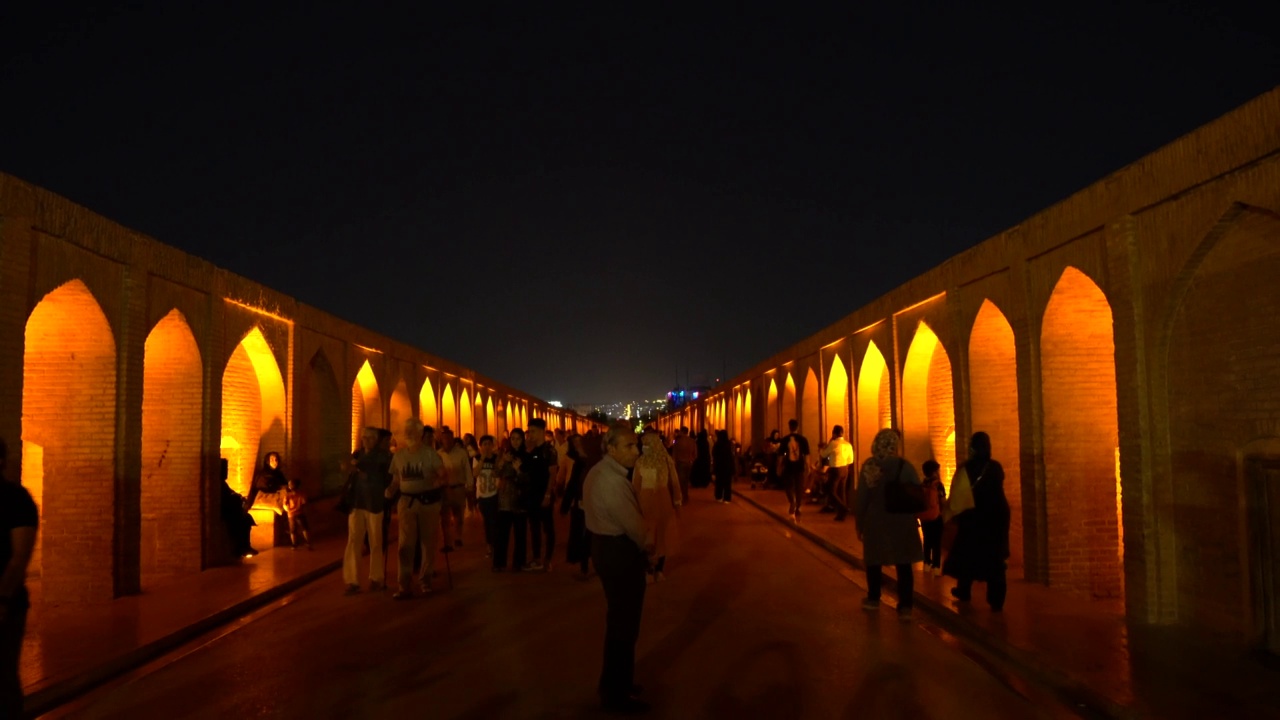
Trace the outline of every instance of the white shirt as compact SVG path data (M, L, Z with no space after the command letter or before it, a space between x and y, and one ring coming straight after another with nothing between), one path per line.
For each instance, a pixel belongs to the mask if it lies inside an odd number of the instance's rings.
M470 457L462 445L455 443L450 451L439 450L440 457L449 474L448 486L454 486L461 485L469 488L472 484L472 475Z
M853 464L854 460L854 455L852 445L842 437L832 439L822 450L821 457L829 460L831 468L839 468L846 467Z
M614 536L627 535L640 547L644 548L645 538L644 521L631 483L626 476L626 469L611 457L607 455L588 471L584 484L584 496L582 505L587 529L594 534Z

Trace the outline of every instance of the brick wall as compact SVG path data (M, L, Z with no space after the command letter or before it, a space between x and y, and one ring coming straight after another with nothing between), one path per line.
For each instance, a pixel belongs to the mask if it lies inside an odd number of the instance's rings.
M856 455L859 464L870 456L872 444L876 433L881 429L888 426L886 420L891 417L891 405L888 398L890 386L886 361L876 344L872 341L869 345L862 363L856 387L858 428L857 433Z
M825 437L830 437L834 426L839 425L845 429L845 439L850 440L854 439L848 415L849 397L849 388L848 375L844 364L838 355L833 358L827 381L827 392L825 401L826 417Z
M258 466L259 447L261 438L262 397L254 367L244 346L237 346L230 359L223 374L222 383L221 442L222 457L227 459L229 464L228 485L237 493L246 496Z
M823 436L819 420L820 416L819 395L819 382L812 368L806 371L800 407L800 430L811 442L811 451L816 456L819 444L828 438Z
M952 368L949 356L942 344L938 343L934 349L929 363L927 399L929 438L933 458L940 463L944 485L949 488L951 477L956 467L954 395L952 380Z
M1022 498L1018 456L1021 446L1019 422L1016 351L1013 331L1006 318L993 303L983 302L973 326L969 343L970 412L973 431L982 431L991 435L994 459L1000 461L1005 471L1005 492L1011 508L1011 524L1010 533L1011 567L1021 568L1023 553L1023 537ZM968 438L957 437L957 443L963 456Z
M184 316L174 309L152 329L145 342L142 420L140 569L144 587L167 577L200 570L202 553L200 481L201 477L201 419L195 409L200 407L203 393L203 372L199 349Z
M389 409L389 427L399 446L407 446L407 439L404 435L404 422L414 415L406 383L401 379L391 394Z
M113 498L116 379L116 350L112 331L100 307L83 283L73 280L48 294L37 304L26 323L23 368L22 441L39 447L23 451L25 461L41 460L43 465L24 464L21 477L40 505L42 521L30 572L41 580L44 596L54 602L83 602L112 598L115 584L110 561L111 544L103 539L114 537L114 505Z
M1115 456L1118 442L1114 347L1110 306L1099 288L1089 278L1073 268L1065 270L1045 310L1040 346L1044 409L1044 453L1046 472L1046 502L1049 518L1049 584L1089 593L1095 597L1119 597L1123 591L1123 580L1118 551L1120 541L1116 515L1117 485Z

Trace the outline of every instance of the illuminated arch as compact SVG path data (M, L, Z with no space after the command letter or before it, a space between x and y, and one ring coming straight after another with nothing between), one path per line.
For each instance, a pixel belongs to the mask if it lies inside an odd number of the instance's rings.
M752 402L752 395L749 387L745 393L742 416L743 420L742 431L742 444L748 446L752 443L753 439Z
M111 544L115 534L115 492L116 347L110 323L86 285L77 278L44 295L26 321L24 339L22 403L22 482L41 508L35 555L29 565L29 574L40 579L45 600L55 602L85 602L110 600L115 592ZM92 503L93 512L83 512L84 503Z
M812 443L816 454L817 444L822 440L821 435L819 399L819 382L813 369L809 367L804 381L800 411L800 432L806 436Z
M463 388L461 392L458 407L458 427L457 432L460 437L465 434L469 433L474 434L474 413L473 404L467 389Z
M485 402L486 433L497 436L499 432L497 426L497 419L492 398L490 395Z
M408 445L407 438L404 434L404 426L406 421L413 417L413 408L406 381L402 378L397 384L391 395L389 407L389 429L392 433L398 447L404 447Z
M776 383L774 379L770 377L766 405L766 425L764 429L765 437L769 435L773 429L780 429L778 421L778 392Z
M918 326L906 357L902 378L903 430L905 457L918 466L926 460L934 459L940 464L944 486L948 487L956 467L953 437L949 454L947 447L947 438L954 434L955 427L953 390L950 360L945 349L927 323L921 321Z
M228 460L228 484L237 493L247 495L254 477L267 453L274 451L286 456L286 398L283 378L274 355L261 330L255 326L241 341L229 358L222 380L221 456ZM252 538L256 546L270 546L275 542L271 510L254 510L256 525Z
M778 426L783 434L788 433L788 424L791 419L800 420L797 414L796 399L797 396L795 383L789 371L785 380L782 396L781 411L781 415Z
M382 404L378 384L368 359L361 367L352 386L352 447L358 449L361 430L365 427L376 427L390 430L383 421Z
M318 350L311 360L308 374L309 398L303 417L305 428L301 444L309 450L301 458L295 448L293 464L300 469L305 489L312 493L318 480L320 494L332 495L342 487L346 478L343 468L354 444L349 445L346 412L336 373L323 350Z
M835 425L844 427L846 440L851 437L851 430L848 420L848 377L844 364L837 354L833 359L827 380L826 403L826 426L823 438L830 438Z
M856 385L858 433L857 458L870 458L870 452L875 435L879 430L892 426L890 390L890 381L886 360L874 341L868 343L860 369L858 381Z
M434 427L440 424L439 420L436 395L432 384L430 378L426 378L419 392L419 417L423 423Z
M458 424L457 419L457 410L451 382L446 382L441 392L441 416L440 423L441 427L447 426L452 429L457 433Z
M200 571L202 562L202 521L199 503L192 500L201 497L201 423L192 408L201 408L203 397L203 365L199 348L184 316L175 308L158 322L145 340L142 414L141 521L139 568L143 587L149 587L161 579Z
M1112 311L1102 290L1078 269L1067 267L1060 278L1044 311L1040 340L1044 448L1050 585L1087 592L1096 597L1123 597L1123 573L1118 553L1123 544L1116 512L1120 499L1118 464L1118 424Z
M1021 449L1015 340L1012 327L998 308L987 299L980 308L970 334L968 362L972 429L989 433L1002 462L1005 473L1004 489L1011 508L1010 547L1010 566L1021 567L1023 551L1023 527L1019 453Z

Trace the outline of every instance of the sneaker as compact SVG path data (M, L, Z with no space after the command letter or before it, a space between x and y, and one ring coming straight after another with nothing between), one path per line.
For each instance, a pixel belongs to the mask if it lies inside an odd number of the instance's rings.
M385 589L385 583L374 581L370 583L369 592L383 592Z
M878 610L880 606L880 602L878 599L866 598L861 603L862 609L870 611Z
M932 569L932 574L935 578L941 576L942 572L939 566L934 566Z
M553 571L553 562L548 559L545 563L544 567L545 571L549 573Z
M424 595L431 594L433 590L432 585L430 581L425 581L418 584L420 585L418 587L420 593Z
M348 584L344 592L344 595L349 596L361 593L361 591L359 586L355 584Z
M394 593L392 596L392 600L400 601L412 599L413 594L410 590L402 588Z
M903 606L899 605L897 609L897 616L900 621L911 621L913 614L913 608L910 606Z
M970 594L962 592L957 588L953 588L950 590L950 594L959 601L966 602L970 600Z
M292 550L290 551L295 551L299 548L295 545L292 545L290 549Z
M524 567L524 572L534 572L543 571L544 569L541 563L535 560Z

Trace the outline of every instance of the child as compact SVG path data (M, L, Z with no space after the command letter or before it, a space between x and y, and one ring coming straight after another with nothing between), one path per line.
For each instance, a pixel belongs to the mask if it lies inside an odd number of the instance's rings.
M309 537L309 529L305 512L306 497L300 490L300 483L297 479L293 479L288 482L287 489L284 494L283 505L288 514L292 549L296 550L298 546L298 536L300 533L308 550L313 550Z
M922 483L926 494L926 511L920 515L920 524L923 532L924 550L924 561L926 573L931 568L934 576L941 575L941 548L944 520L941 515L940 509L945 501L945 490L939 475L940 466L934 459L923 462L922 469L925 476Z

